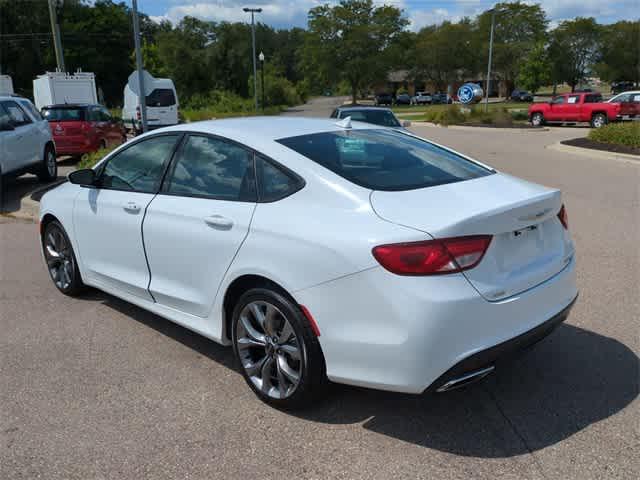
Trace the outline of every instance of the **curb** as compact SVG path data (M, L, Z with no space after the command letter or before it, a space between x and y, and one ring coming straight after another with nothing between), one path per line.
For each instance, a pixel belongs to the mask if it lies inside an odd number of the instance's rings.
M544 147L551 150L594 158L619 161L627 163L636 163L640 162L640 156L635 155L604 151L586 148L567 145L557 142Z
M411 121L411 126L426 126L458 130L471 131L486 131L491 132L496 131L500 132L523 133L546 132L550 129L546 127L538 128L510 128L488 127L480 127L460 125L456 125L444 126L430 122L415 121L407 120Z

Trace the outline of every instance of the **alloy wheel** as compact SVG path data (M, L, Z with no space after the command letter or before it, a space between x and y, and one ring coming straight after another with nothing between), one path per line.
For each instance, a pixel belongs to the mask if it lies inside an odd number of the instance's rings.
M289 398L300 384L303 367L304 356L304 346L296 334L290 322L282 312L274 305L266 301L254 301L245 305L240 314L236 331L236 343L240 359L244 370L255 387L270 398L279 399Z
M61 290L65 290L69 288L73 282L74 270L74 259L69 245L64 235L59 229L54 227L47 232L45 239L45 255L48 269L51 277L57 287Z
M55 154L51 151L49 150L46 155L46 165L47 171L50 177L54 179L57 175L57 165L56 158Z

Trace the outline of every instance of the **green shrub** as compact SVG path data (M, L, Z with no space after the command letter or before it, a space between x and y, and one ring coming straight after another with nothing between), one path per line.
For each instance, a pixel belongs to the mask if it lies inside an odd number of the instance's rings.
M607 125L598 129L593 129L588 133L588 138L594 141L640 148L640 122L635 121L633 122L615 123Z
M443 109L440 109L434 112L433 113L433 117L432 122L438 124L445 126L452 125L460 124L465 122L466 118L465 114L463 113L457 105L450 105Z
M84 155L81 159L76 168L79 169L83 169L92 168L103 158L116 147L110 147L108 148L100 149L94 152Z
M510 110L512 120L517 121L526 121L529 119L527 110Z
M484 110L484 106L477 106L471 109L469 116L469 121L472 123L478 123L488 125L494 125L497 127L508 127L512 125L513 121L511 114L504 108L497 108L489 109L486 113Z

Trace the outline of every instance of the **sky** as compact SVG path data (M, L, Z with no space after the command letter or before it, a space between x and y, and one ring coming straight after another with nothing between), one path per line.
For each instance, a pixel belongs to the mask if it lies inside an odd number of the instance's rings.
M157 21L167 19L175 23L185 16L193 16L204 20L225 21L246 21L251 17L242 11L242 7L260 7L264 10L256 19L275 28L306 27L307 11L314 6L325 3L334 4L339 0L170 0L138 0L139 9ZM595 17L599 23L610 23L620 20L635 20L640 18L640 0L544 0L532 1L526 0L526 3L540 3L548 14L552 27L561 21L579 16ZM491 0L454 0L450 1L430 0L375 0L376 3L393 5L403 9L410 22L410 29L416 31L426 25L440 23L445 20L456 21L465 16L473 16L491 7L495 2Z

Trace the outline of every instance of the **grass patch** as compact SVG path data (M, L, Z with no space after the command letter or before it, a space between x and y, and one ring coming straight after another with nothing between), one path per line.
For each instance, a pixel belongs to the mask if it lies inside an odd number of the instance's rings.
M610 144L627 146L636 148L640 148L640 122L634 121L632 122L623 122L610 124L598 129L593 129L588 133L588 138L593 141Z
M499 127L510 127L518 123L525 123L528 119L528 113L527 104L517 103L498 103L494 104L489 104L489 109L485 113L485 107L481 103L470 108L461 106L456 104L452 105L436 105L429 108L419 115L399 115L400 118L409 119L413 121L423 121L443 125L483 125Z
M90 153L82 157L76 168L78 169L85 169L92 168L103 158L116 147L111 147L97 150L96 152Z
M263 111L255 112L253 103L250 108L236 111L226 111L223 109L222 111L215 107L208 107L193 109L188 108L179 110L185 122L192 122L215 119L246 116L263 115L278 115L289 107L283 106L272 106L268 107Z

